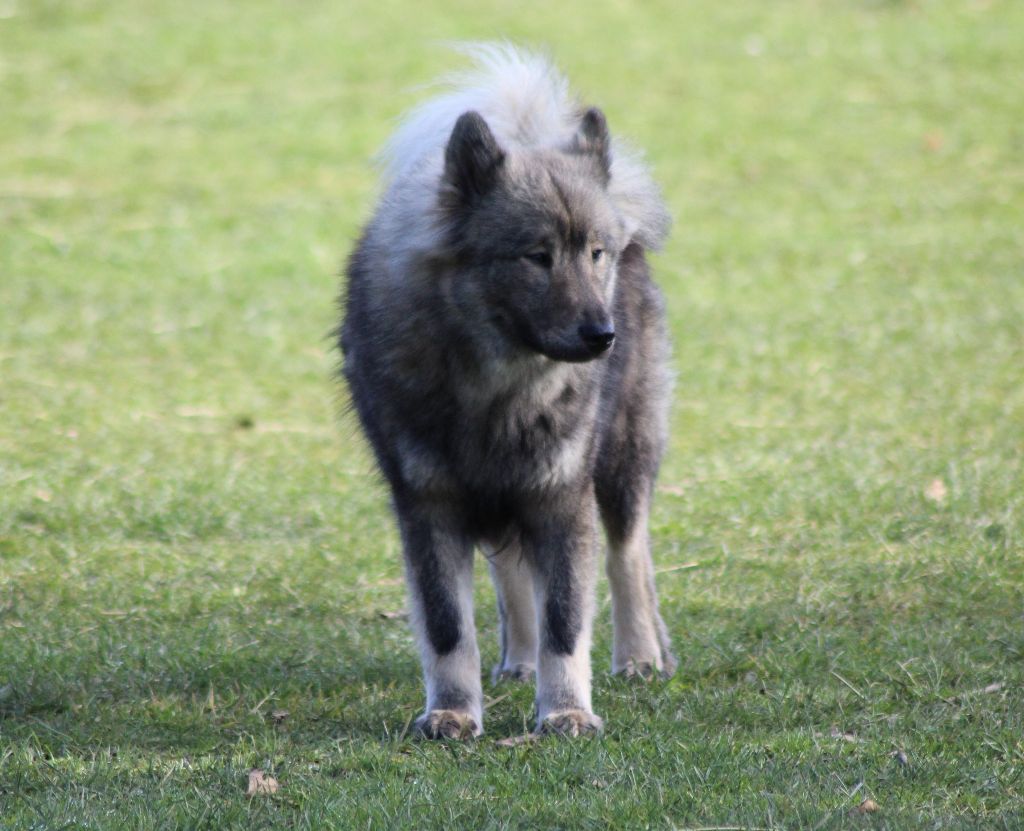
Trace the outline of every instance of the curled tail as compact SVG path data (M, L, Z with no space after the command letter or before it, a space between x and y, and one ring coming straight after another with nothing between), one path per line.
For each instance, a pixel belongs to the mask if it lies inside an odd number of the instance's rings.
M572 94L566 79L545 56L504 43L462 45L456 48L471 58L471 68L442 79L445 91L409 112L382 152L381 160L392 197L426 206L436 194L445 145L459 116L472 109L484 117L502 147L527 149L565 146L577 129L585 108ZM645 248L658 248L667 236L670 220L659 190L639 154L613 139L608 192L624 220L632 240Z

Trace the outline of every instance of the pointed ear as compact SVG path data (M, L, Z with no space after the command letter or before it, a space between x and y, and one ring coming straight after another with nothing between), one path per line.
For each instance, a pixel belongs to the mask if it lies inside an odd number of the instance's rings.
M577 134L574 137L570 146L570 152L592 156L598 165L604 184L607 184L610 178L611 154L610 149L610 137L605 117L600 109L593 107L585 112L580 122Z
M454 127L445 152L445 180L452 186L463 201L470 202L488 193L497 181L505 156L485 120L476 111L468 111L459 117Z

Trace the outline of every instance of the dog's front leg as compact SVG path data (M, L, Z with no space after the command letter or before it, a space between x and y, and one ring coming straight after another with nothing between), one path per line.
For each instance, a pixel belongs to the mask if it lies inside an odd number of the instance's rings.
M432 506L415 505L397 508L404 546L407 579L411 604L411 619L420 650L427 698L424 714L416 722L416 731L425 737L463 739L482 734L483 714L480 660L474 625L472 589L473 548L470 542L444 514Z
M540 638L537 669L537 732L577 735L601 732L602 720L592 712L590 651L595 601L596 566L596 509L592 494L581 499L568 500L549 514L524 539L529 559L533 566L535 597Z

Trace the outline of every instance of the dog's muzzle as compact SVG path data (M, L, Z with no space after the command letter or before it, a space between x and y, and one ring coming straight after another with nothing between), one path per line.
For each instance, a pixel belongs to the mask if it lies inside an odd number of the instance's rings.
M590 354L596 357L610 348L614 342L615 334L614 330L610 323L588 323L580 326L578 330L579 337Z

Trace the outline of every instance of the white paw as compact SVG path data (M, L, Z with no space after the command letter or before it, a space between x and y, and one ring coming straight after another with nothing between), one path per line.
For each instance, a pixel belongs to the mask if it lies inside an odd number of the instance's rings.
M492 672L492 682L496 684L503 681L528 682L533 680L535 676L535 668L529 664L518 664L503 669L499 664L495 666Z
M663 633L656 640L637 642L626 644L617 644L613 651L612 673L626 677L651 680L657 677L664 679L670 678L675 672L679 663L678 659L672 651L667 635Z
M567 710L550 713L542 720L538 732L543 735L554 735L567 737L590 736L600 734L603 729L603 720L598 716L585 710Z
M482 729L471 714L452 710L433 710L416 719L414 728L417 734L424 738L431 739L443 739L466 740L482 734Z
M666 679L673 675L678 665L678 659L670 652L657 657L645 660L630 658L616 663L613 667L613 673L628 678L635 678L647 681L657 678Z

